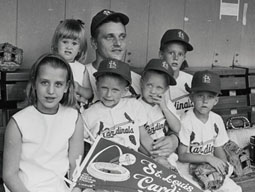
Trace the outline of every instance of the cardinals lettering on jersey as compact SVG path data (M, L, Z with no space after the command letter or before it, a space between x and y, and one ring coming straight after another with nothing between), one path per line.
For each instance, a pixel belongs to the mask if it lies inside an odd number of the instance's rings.
M190 138L190 153L201 154L209 154L214 152L214 142L219 133L219 129L216 123L214 123L214 128L215 134L213 138L213 139L206 141L203 142L203 141L199 143L200 142L196 142L196 136L194 132L191 133Z

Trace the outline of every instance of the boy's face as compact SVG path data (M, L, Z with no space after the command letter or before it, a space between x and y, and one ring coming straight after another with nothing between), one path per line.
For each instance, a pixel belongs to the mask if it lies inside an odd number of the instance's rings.
M124 57L126 49L126 31L125 27L122 23L118 22L117 23L113 22L109 22L101 25L97 30L99 31L97 36L96 39L92 38L92 45L96 50L97 56L101 58L101 59L112 58L120 60L122 60Z
M212 109L218 102L218 98L217 94L210 92L206 91L202 91L200 92L196 92L191 94L191 100L193 101L194 105L194 110L195 114L202 115L208 115L209 113Z
M154 103L154 99L157 97L162 97L165 92L168 88L168 86L165 78L163 75L156 73L147 72L141 81L141 85L142 95L143 99L148 103L153 105Z
M58 52L61 56L65 58L67 62L74 62L75 57L76 57L80 50L80 44L78 40L71 39L67 38L63 38L58 41Z
M117 105L122 97L127 93L128 89L127 82L117 77L109 76L101 76L103 77L99 77L97 81L97 88L99 100L107 107L109 107L111 108Z
M164 50L159 53L160 58L164 60L171 66L174 71L179 71L182 64L186 57L186 50L183 44L181 43L176 42L172 42L172 43L167 44Z

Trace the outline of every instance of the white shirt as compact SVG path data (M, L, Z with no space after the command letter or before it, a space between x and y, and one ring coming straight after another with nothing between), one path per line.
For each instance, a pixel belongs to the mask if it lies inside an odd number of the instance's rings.
M211 111L209 114L209 117L206 123L204 123L197 118L193 111L193 109L188 110L183 116L181 120L182 125L181 130L179 133L179 137L181 142L182 143L186 146L188 146L188 152L196 154L201 154L205 155L209 154L213 154L214 150L214 147L219 147L224 145L229 139L227 133L225 129L224 123L221 117L217 114Z
M86 128L89 129L92 134L95 138L99 135L107 139L111 140L127 147L129 147L137 151L140 145L140 140L139 127L145 125L147 122L147 117L146 112L140 102L134 98L122 98L118 104L112 108L106 107L99 101L92 105L86 110L84 111L82 115L85 122ZM85 129L84 134L85 138L90 137Z
M168 124L164 115L159 105L155 105L153 106L147 103L142 99L140 97L139 101L141 102L145 109L147 114L148 119L148 123L145 128L150 136L155 140L155 139L159 139L160 137L164 137L165 135L164 131L168 131L170 129L168 126ZM168 109L179 119L178 114L177 116L176 110L172 102L169 100L167 104Z
M78 82L82 87L83 83L83 82L85 67L86 66L77 61L72 62L74 63L69 63L70 66L72 70L73 74L74 81Z
M179 116L183 115L188 109L193 108L193 104L189 97L189 92L187 92L185 88L185 86L186 82L188 86L191 87L191 83L192 79L193 76L185 72L181 71L180 70L179 75L176 80L176 82L177 84L173 86L169 86L169 90L166 93L166 98L171 100L173 102Z
M69 160L68 156L69 140L72 136L74 132L76 123L78 116L78 112L72 108L66 107L59 105L58 113L51 115L40 113L34 106L29 106L15 114L13 117L18 126L22 136L21 155L19 167L19 177L29 191L44 192L67 192L68 189L63 179L69 168Z

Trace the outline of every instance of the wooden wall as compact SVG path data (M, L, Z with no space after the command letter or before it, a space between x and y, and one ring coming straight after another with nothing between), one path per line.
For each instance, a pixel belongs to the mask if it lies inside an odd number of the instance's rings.
M170 28L183 28L189 35L195 50L187 54L189 66L211 66L212 64L229 67L232 63L235 54L236 56L235 62L243 66L250 67L254 66L253 62L255 59L255 11L255 0L240 0L239 13L238 21L236 16L223 16L219 20L220 6L220 0L42 0L0 0L0 43L9 42L20 47L24 50L24 59L23 68L29 68L38 56L50 50L50 42L54 31L59 21L65 18L79 18L85 21L88 41L90 42L90 25L91 19L100 9L107 8L126 13L130 18L130 22L127 26L128 40L128 51L126 57L126 61L137 67L143 67L150 58L154 57L158 57L159 42L161 37L166 30ZM89 48L87 62L94 60L94 51ZM223 0L232 3L237 3L239 0ZM246 19L246 25L244 25L244 19ZM247 6L247 12L244 11Z

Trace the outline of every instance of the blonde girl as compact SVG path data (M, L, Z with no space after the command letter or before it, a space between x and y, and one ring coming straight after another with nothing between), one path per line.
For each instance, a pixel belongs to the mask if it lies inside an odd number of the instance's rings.
M31 68L29 85L27 91L28 100L30 105L13 115L8 124L6 130L4 148L3 177L6 188L13 192L65 192L70 191L64 181L64 177L68 171L72 173L75 167L75 161L81 155L83 155L83 129L81 119L77 110L73 108L76 103L74 92L74 83L71 68L64 58L56 54L45 54L39 58Z
M77 95L77 100L82 103L85 103L88 99L92 97L92 91L88 88L84 88L84 79L85 65L84 65L86 57L87 49L87 42L85 34L85 29L84 22L78 19L66 19L60 22L57 27L52 38L51 49L53 53L57 53L64 57L71 67L73 73L75 84L75 91Z

